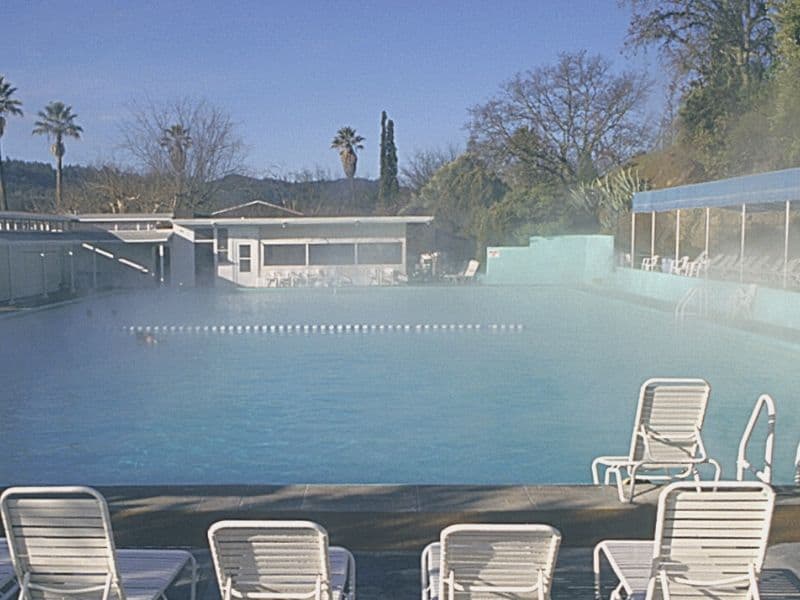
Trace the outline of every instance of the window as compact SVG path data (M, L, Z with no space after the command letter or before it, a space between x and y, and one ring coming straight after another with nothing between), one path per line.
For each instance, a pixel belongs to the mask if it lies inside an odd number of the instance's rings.
M355 264L355 244L311 244L309 247L309 264L314 265L351 265Z
M251 246L248 244L242 244L238 246L239 258L239 272L245 273L249 273L251 270Z
M264 245L263 266L304 266L306 263L306 248L305 244L295 244L273 245Z
M370 243L358 244L358 260L359 264L369 265L390 264L402 264L402 244L399 242L391 243Z
M228 228L217 228L217 236L216 249L218 256L218 262L228 262Z

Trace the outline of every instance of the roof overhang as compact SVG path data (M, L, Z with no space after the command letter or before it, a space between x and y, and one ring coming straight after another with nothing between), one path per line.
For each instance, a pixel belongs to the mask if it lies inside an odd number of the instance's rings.
M190 228L194 227L252 225L269 225L280 226L305 225L336 225L401 224L430 224L433 220L433 216L390 216L384 217L369 216L365 217L298 217L276 218L249 218L245 217L233 218L209 218L173 219L174 224Z
M174 217L169 213L124 213L120 214L104 213L86 214L77 215L74 219L80 222L91 223L112 223L135 222L156 222L171 221Z

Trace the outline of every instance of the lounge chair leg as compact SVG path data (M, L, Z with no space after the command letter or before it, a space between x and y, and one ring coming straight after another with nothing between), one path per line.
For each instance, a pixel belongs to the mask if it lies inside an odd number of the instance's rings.
M593 551L593 570L594 578L595 600L602 600L600 564L600 552L599 545L596 545Z
M190 600L196 600L197 574L197 562L194 556L190 553L191 571L192 571L191 578L192 576L191 585Z
M621 470L617 469L614 474L616 481L616 485L620 502L626 502L624 490L624 483L622 477Z

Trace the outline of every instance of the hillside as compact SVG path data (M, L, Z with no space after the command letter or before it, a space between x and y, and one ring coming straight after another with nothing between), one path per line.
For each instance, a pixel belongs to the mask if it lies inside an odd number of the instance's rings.
M216 190L212 204L201 212L209 212L255 200L261 200L289 207L309 215L335 215L372 213L376 209L378 193L378 181L356 178L354 182L356 202L352 202L350 183L347 179L294 182L269 178L262 179L241 175L230 175L216 183ZM53 201L55 190L55 169L50 163L7 160L4 164L6 179L9 209L18 211L49 212L54 210ZM78 212L102 212L106 203L89 184L100 176L100 170L94 167L74 166L64 166L64 185L66 193L71 193Z

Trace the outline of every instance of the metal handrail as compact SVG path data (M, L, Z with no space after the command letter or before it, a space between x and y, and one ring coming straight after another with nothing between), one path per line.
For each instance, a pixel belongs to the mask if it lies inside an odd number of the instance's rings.
M775 403L769 394L762 394L756 402L740 441L737 458L737 472L736 477L737 481L743 481L746 471L750 472L759 480L765 483L771 483L774 448L774 440L776 417ZM746 455L747 448L755 426L759 419L764 408L766 408L767 418L767 433L764 450L764 470L758 470L749 460Z

